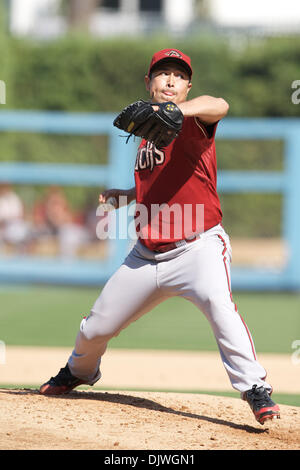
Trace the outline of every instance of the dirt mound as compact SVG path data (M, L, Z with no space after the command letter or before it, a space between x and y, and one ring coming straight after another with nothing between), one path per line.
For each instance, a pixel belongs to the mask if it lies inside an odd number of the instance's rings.
M0 449L25 449L64 449L147 450L162 450L242 449L269 450L300 449L300 408L281 405L282 418L263 426L256 422L248 404L239 399L218 397L206 395L146 392L97 392L75 391L64 397L46 397L39 394L37 390L23 389L0 389Z

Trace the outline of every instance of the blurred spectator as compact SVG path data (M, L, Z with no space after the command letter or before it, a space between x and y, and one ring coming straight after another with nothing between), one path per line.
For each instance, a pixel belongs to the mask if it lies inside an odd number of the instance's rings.
M88 229L83 226L76 218L76 214L73 213L61 188L55 186L49 188L47 193L45 199L35 205L33 214L35 227L34 234L34 238L38 240L39 238L44 237L54 236L58 238L59 248L59 254L64 257L70 258L76 256L78 249L83 245L88 242L90 238Z
M30 216L30 222L26 220L23 202L9 183L0 183L0 250L16 253L48 254L52 252L53 256L58 251L60 257L69 258L77 257L80 250L84 251L96 241L99 242L96 237L96 210L89 205L82 213L73 212L61 187L53 186L49 187L44 197L35 203Z
M19 253L25 250L30 236L30 224L24 220L24 207L22 202L9 183L0 183L0 245L7 244L11 245L16 248Z
M89 231L89 235L92 242L99 242L100 241L97 235L97 226L99 222L99 217L97 214L97 207L95 202L96 200L94 196L88 196L84 210L84 224L88 231Z

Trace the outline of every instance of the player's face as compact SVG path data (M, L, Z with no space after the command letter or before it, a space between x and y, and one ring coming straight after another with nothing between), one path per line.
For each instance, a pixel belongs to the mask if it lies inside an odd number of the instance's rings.
M176 64L167 63L160 66L153 71L150 78L146 76L145 79L146 87L150 94L151 99L155 102L159 103L164 102L171 101L178 104L186 100L189 91L192 85L188 74L183 68Z

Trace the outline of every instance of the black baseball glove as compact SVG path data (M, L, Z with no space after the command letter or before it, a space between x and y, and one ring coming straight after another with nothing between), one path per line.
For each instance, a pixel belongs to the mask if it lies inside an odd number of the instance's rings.
M156 103L152 103L140 100L124 108L121 112L115 119L113 125L129 133L128 140L132 134L133 135L141 137L153 143L158 149L169 145L179 133L182 127L184 117L180 109L173 102ZM158 111L154 111L153 106L158 106Z

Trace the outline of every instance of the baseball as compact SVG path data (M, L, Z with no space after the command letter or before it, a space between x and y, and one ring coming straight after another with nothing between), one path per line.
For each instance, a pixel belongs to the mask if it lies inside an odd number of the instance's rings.
M114 197L109 197L106 201L106 202L101 204L101 207L106 211L111 211L117 208L118 202L117 204L117 199Z

